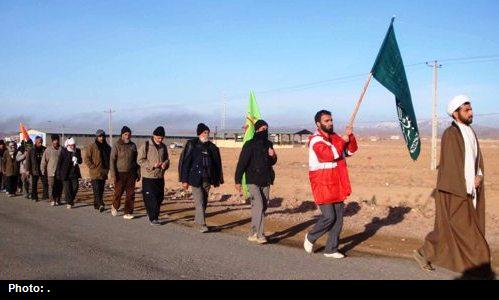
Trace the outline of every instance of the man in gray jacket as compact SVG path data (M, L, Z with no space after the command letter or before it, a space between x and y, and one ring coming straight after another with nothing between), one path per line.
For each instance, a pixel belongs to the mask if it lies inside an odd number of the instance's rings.
M142 183L143 199L151 225L162 225L159 221L160 206L164 198L164 194L165 182L164 175L170 164L167 148L163 141L165 134L165 129L161 126L154 130L152 138L144 143L139 150L137 161L141 168Z
M22 191L24 191L24 196L27 200L31 198L30 187L30 180L29 173L27 167L27 161L28 153L32 146L33 145L31 140L26 141L22 141L21 147L19 147L16 159L20 166L21 188Z
M38 201L38 182L41 181L43 193L42 200L48 199L48 186L46 177L42 174L41 167L41 162L44 152L46 148L43 144L43 139L40 135L35 138L34 146L28 152L28 154L26 166L31 177L31 200Z
M60 142L58 134L51 135L52 145L48 146L45 151L42 157L41 166L40 166L42 173L48 181L48 185L50 201L52 206L60 205L60 200L62 192L62 182L55 176L57 164L61 150Z

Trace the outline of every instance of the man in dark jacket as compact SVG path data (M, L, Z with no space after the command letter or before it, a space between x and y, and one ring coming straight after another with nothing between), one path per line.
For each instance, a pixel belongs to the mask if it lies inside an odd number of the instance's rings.
M269 197L270 185L274 183L275 175L272 166L276 164L277 160L277 156L273 148L273 144L268 139L268 124L263 120L258 120L255 124L255 134L253 138L245 143L242 149L237 166L235 176L236 190L241 193L241 186L243 174L246 174L246 181L251 198L252 208L252 228L248 240L263 244L267 242L264 232L264 223L263 221Z
M209 192L211 186L217 187L224 183L220 152L217 146L209 140L210 129L204 124L200 123L197 127L197 132L198 138L193 139L188 141L180 157L179 164L179 173L183 188L187 189L191 186L196 209L195 220L196 224L200 226L200 231L204 233L209 231L205 221L205 213L207 205Z
M38 202L38 182L41 181L43 193L42 201L49 198L48 193L48 184L46 176L44 176L41 169L41 165L43 154L46 148L43 144L43 138L38 135L35 139L34 146L29 150L28 155L28 159L26 163L27 168L32 180L31 189L31 199Z
M81 150L76 147L75 139L71 138L67 142L67 148L62 148L59 156L56 171L56 175L63 183L63 191L68 210L74 206L74 200L75 200L79 185L78 181L81 176L80 170L79 166L82 162Z
M0 140L0 192L5 192L5 190L6 180L4 179L3 162L3 157L4 153L6 150L6 145L4 141L5 140Z
M94 209L103 212L105 209L103 198L104 190L110 167L110 155L111 149L106 140L106 134L103 130L99 129L96 133L95 141L89 144L85 150L84 162L88 167L94 194Z

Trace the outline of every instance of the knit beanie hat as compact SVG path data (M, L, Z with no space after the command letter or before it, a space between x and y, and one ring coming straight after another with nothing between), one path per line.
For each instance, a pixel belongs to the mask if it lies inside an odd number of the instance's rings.
M132 133L130 128L126 126L122 126L124 127L121 129L121 134L123 134L127 132L131 134Z
M210 131L209 127L203 123L199 123L197 126L197 130L196 131L198 136L203 133L203 132L207 130Z
M157 127L153 132L154 137L155 136L159 136L164 137L165 135L165 130L163 126L161 126Z
M52 133L51 138L52 141L59 140L59 135L57 134L53 134Z

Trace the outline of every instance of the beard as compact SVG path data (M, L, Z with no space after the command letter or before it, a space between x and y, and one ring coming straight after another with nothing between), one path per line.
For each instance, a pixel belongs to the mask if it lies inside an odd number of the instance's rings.
M332 126L329 128L328 129L325 125L321 124L320 125L320 129L325 132L329 134L333 134L334 132L334 127Z
M458 117L461 122L467 125L471 125L473 122L473 117L472 117L468 119L466 119L463 115L459 114L458 113Z
M206 137L202 138L200 136L199 140L203 143L205 143L209 141L209 138Z

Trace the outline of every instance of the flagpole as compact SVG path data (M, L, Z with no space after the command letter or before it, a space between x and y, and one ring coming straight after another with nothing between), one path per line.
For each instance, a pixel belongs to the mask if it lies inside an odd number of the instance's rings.
M355 108L351 116L349 121L348 126L353 126L353 123L355 119L357 113L364 98L366 92L373 76L372 72L370 72L367 80L364 86L360 96L358 100L357 101Z

